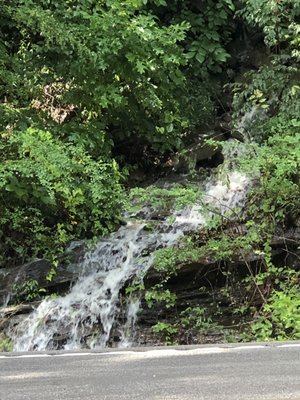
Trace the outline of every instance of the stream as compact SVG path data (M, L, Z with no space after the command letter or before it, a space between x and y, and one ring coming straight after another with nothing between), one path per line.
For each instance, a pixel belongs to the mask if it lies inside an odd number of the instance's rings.
M128 215L126 226L122 226L119 230L100 240L96 246L86 252L81 267L81 275L67 295L54 298L48 297L25 319L18 326L10 335L14 343L14 351L50 350L55 349L104 348L109 342L112 329L117 330L119 335L118 347L128 347L134 344L134 331L138 318L140 304L139 299L129 297L124 312L125 317L121 322L118 316L121 308L120 291L134 276L136 281L142 281L144 276L153 264L155 250L176 245L187 233L198 230L207 223L212 216L214 212L207 213L203 209L217 210L219 214L223 215L228 211L244 205L245 197L251 180L234 168L234 157L238 157L237 151L228 153L218 175L214 174L204 182L198 182L204 191L204 195L199 204L172 211L172 217L157 222L152 230L147 229L147 223L151 218L151 210L145 210L143 219L138 218L134 215Z

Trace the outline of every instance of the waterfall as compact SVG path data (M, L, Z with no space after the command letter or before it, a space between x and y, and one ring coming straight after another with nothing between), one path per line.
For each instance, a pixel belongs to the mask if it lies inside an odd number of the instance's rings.
M97 245L86 253L82 265L80 277L67 295L55 298L48 298L41 302L37 309L18 325L18 329L12 336L15 351L41 350L62 348L67 349L105 347L109 342L113 326L118 326L122 346L130 346L130 332L133 328L136 321L140 302L136 299L128 301L125 322L121 325L117 318L121 308L120 295L121 288L134 277L141 279L153 263L154 253L156 249L175 245L187 232L195 230L206 224L216 210L223 215L232 210L243 205L249 183L249 179L241 173L234 170L229 171L227 166L226 176L222 180L212 176L206 183L204 190L204 196L199 203L174 212L172 224L168 219L164 221L157 221L153 230L147 229L147 221L132 220L116 232L99 241Z

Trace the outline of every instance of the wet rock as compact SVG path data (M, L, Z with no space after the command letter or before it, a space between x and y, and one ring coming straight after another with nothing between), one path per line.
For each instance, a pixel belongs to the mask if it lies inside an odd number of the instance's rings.
M4 268L0 269L0 306L11 304L16 300L15 296L16 288L29 281L32 280L36 281L38 288L45 288L48 293L62 293L67 291L72 283L76 281L81 271L81 263L87 248L83 241L75 241L70 243L60 261L60 264L55 268L55 272L53 275L53 266L49 260L45 259L37 259L23 265L11 268ZM51 279L49 279L49 274L52 274Z
M69 270L74 270L74 267L78 265L82 260L86 251L87 251L87 247L86 243L82 240L77 240L79 241L72 241L67 247L65 252L65 256L67 256L69 262L68 269Z
M116 232L105 238L84 257L86 250L85 244L80 241L72 242L66 251L64 262L59 265L55 275L50 282L47 277L52 267L48 260L36 260L20 267L1 271L0 289L3 293L4 302L13 301L13 287L29 279L37 280L39 287L46 287L48 292L55 291L65 293L81 272L83 263L88 280L79 280L72 288L70 302L67 298L51 300L42 304L47 306L41 309L41 316L34 315L43 334L49 333L50 348L61 348L70 339L70 334L75 328L78 341L76 345L88 346L102 334L108 334L103 343L116 347L122 338L121 328L127 329L126 324L128 319L126 299L122 300L122 295L126 296L126 286L132 282L134 276L142 271L146 273L144 281L146 290L158 283L164 283L164 288L177 295L176 307L168 308L163 304L155 303L150 309L144 300L139 315L136 336L132 339L139 344L162 344L162 337L153 333L152 326L159 321L169 321L176 324L180 313L188 307L198 307L209 310L210 315L215 316L217 310L222 317L221 324L229 325L231 321L230 298L221 292L226 287L228 276L238 284L249 272L249 268L255 273L262 265L259 254L250 251L245 255L236 253L231 262L221 262L205 258L179 266L176 275L164 282L162 276L153 268L147 269L151 262L151 254L156 248L178 245L178 234L185 234L181 225L175 226L164 220L170 215L172 206L163 204L157 211L145 205L144 210L148 224L137 221L122 227ZM274 257L278 257L279 261L285 260L290 245L294 250L296 239L299 235L299 226L290 232L279 232L272 244ZM1 320L0 331L16 331L18 323L33 309L31 305L5 311ZM205 334L197 335L190 332L179 332L178 339L182 343L206 342L220 340L218 332L212 326ZM246 232L246 227L233 221L223 225L223 231L232 237L241 236ZM241 189L235 190L234 205L239 204ZM219 199L228 202L230 209L232 199L223 195ZM204 231L201 240L204 244L209 237ZM203 225L197 225L197 235ZM216 188L215 182L211 181L211 188ZM161 180L160 184L164 187L167 183ZM188 229L192 230L194 226L188 225ZM103 328L100 321L102 317ZM32 321L27 321L30 326ZM171 235L161 235L167 233Z
M5 307L0 308L0 331L2 335L6 336L9 331L13 331L23 319L27 317L27 315L33 311L35 307L40 303L38 302L33 302L29 304L22 304L13 306Z
M16 301L15 295L18 288L20 288L25 283L32 280L37 282L37 287L47 289L48 293L59 292L63 292L69 289L71 283L77 279L80 271L80 264L76 263L73 263L65 265L60 265L55 269L55 273L50 280L48 277L52 272L53 267L49 260L45 259L38 259L18 267L3 269L0 270L0 306L10 304Z
M2 269L1 268L0 272L2 276L0 282L0 305L4 305L9 303L14 300L14 295L16 287L19 286L25 282L31 280L36 280L41 288L46 285L47 281L46 277L50 272L52 267L50 261L43 259L38 259L18 267Z
M225 136L221 133L212 132L214 133L208 134L203 136L199 142L194 143L183 150L177 153L173 159L173 170L179 173L188 173L192 170L202 167L205 165L202 161L212 159L213 157L217 159L212 163L211 167L215 167L223 162L222 150L222 146L218 142L225 140ZM215 142L211 143L205 141L211 139ZM221 159L218 161L218 157Z
M251 251L244 255L238 253L231 262L221 263L205 259L196 262L183 265L178 268L176 276L172 276L164 285L164 290L169 289L177 298L175 307L167 309L163 303L154 304L150 309L145 300L142 301L135 333L135 340L138 345L149 346L162 345L165 341L163 335L153 331L152 326L158 322L165 321L178 327L178 332L174 337L177 343L184 344L211 343L220 342L224 339L222 328L230 330L235 323L238 329L241 327L239 320L236 324L236 317L233 313L234 307L231 302L235 297L241 304L244 298L248 303L247 290L243 287L242 280L249 275L249 270L254 275L263 269L262 257L256 253ZM285 231L278 231L271 244L273 261L275 265L282 266L288 265L296 270L300 269L299 259L300 228L296 226ZM188 307L198 307L208 310L208 313L219 328L213 329L204 335L191 328L185 330L178 325L180 312ZM162 281L162 275L151 267L144 279L145 289L149 289ZM256 295L251 294L251 304L260 307L263 302L257 291ZM235 293L231 292L231 296L226 295L226 288L228 276L232 279L231 288L236 284ZM237 229L242 232L245 228L241 226ZM237 330L233 335L239 336Z

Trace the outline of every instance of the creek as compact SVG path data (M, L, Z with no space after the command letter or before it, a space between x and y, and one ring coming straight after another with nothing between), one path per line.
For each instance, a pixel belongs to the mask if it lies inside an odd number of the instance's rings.
M234 168L242 144L234 144L235 149L224 153L225 160L218 173L214 173L207 179L198 182L204 194L197 204L186 206L179 210L170 208L169 217L156 220L151 230L146 225L154 219L153 209L145 207L138 213L126 213L127 224L98 242L96 246L86 252L80 267L81 272L77 281L66 295L53 298L49 297L42 301L32 313L18 324L17 328L8 334L14 343L14 351L92 348L102 348L111 343L111 331L118 332L118 347L127 347L134 344L134 335L140 307L140 298L128 296L125 309L121 310L123 302L120 298L122 289L134 278L136 282L142 282L145 275L153 265L155 251L160 248L176 246L185 235L206 225L215 212L221 215L238 207L243 207L250 179ZM163 186L168 187L167 181ZM123 318L118 317L123 313Z

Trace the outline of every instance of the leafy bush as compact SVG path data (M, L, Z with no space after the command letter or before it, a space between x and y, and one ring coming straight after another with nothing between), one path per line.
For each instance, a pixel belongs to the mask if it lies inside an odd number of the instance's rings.
M179 23L186 20L189 24L190 28L187 33L185 42L183 43L189 62L189 66L198 77L207 78L209 72L216 73L222 71L222 66L230 56L224 47L228 43L233 27L231 18L235 9L233 0L207 0L199 2L175 0L169 1L161 1L158 8L151 6L150 10L159 16L160 20L166 24ZM149 4L149 1L144 2Z
M206 335L210 330L220 329L220 326L213 322L211 318L207 314L207 309L198 306L194 307L189 307L180 313L180 322L181 326L185 329L188 335L192 333L193 334L197 334Z
M178 331L177 327L169 323L165 322L158 322L158 323L152 326L153 333L154 332L160 334L163 338L166 346L167 345L171 345L175 343L172 340L174 336Z
M51 133L39 130L29 129L25 132L5 132L1 134L0 153L0 195L2 207L0 218L1 265L10 265L22 262L32 257L55 254L68 241L76 237L90 237L107 233L117 220L122 189L119 183L120 175L116 164L112 161L99 160L95 161L79 147L67 146L55 139Z
M17 39L12 47L6 41L4 48L15 53L15 63L11 66L3 65L23 89L17 96L23 95L24 102L28 105L28 99L38 101L41 109L45 103L43 94L59 84L62 90L51 92L57 104L65 103L72 107L80 117L88 123L99 120L103 129L107 129L110 136L107 140L122 141L132 136L151 143L158 149L168 148L177 138L186 122L180 114L178 99L179 89L184 87L185 79L181 69L186 63L186 59L179 44L184 38L189 25L184 22L162 27L151 14L147 15L141 11L142 1L101 1L96 3L85 0L65 2L49 2L45 0L31 0L25 3L18 0L4 3L3 29L8 40L7 26L13 26L13 30L9 28L10 37L15 31ZM5 91L10 90L10 82L6 82Z
M240 14L252 25L257 26L262 29L265 35L265 41L270 47L277 46L277 51L281 51L280 47L287 47L283 45L287 43L293 46L295 44L299 44L295 37L295 34L299 34L299 27L298 18L300 14L299 0L283 0L279 1L273 0L242 0L241 2L244 6Z
M15 300L17 303L21 303L22 301L29 302L33 301L38 300L41 298L41 294L46 292L47 291L43 288L39 288L39 285L37 280L33 279L29 279L23 282L24 283L14 285L13 289Z
M273 127L274 134L269 139L266 144L256 149L257 153L256 158L249 163L250 168L260 174L259 186L252 192L252 206L248 209L252 219L256 220L260 219L262 224L269 223L269 230L273 225L273 230L279 223L283 224L290 217L296 218L299 214L300 205L299 201L300 177L299 171L300 165L300 153L299 146L300 138L299 121L295 120L286 122L284 133L278 125Z
M245 73L243 82L234 84L234 92L233 107L234 111L233 118L235 126L239 130L241 120L244 116L245 123L242 129L248 132L250 137L260 144L275 133L281 133L287 130L296 130L293 124L297 121L300 111L300 100L299 71L296 65L291 65L287 66L279 63L272 66L263 66L258 71Z
M255 336L256 340L260 340L264 341L269 340L291 340L300 338L300 301L299 288L296 286L283 291L277 290L274 291L263 308L260 315L252 326L252 332Z
M130 158L127 149L141 149L141 153L147 156L151 150L156 154L177 148L190 132L209 122L214 112L213 93L218 84L203 81L212 73L216 76L228 57L224 47L230 38L231 26L226 28L233 11L232 0L217 1L217 14L214 1L206 0L199 6L193 3L137 0L109 1L72 0L63 2L50 2L46 0L3 0L0 5L0 136L0 196L3 207L0 215L1 265L13 265L38 256L54 254L74 237L90 237L103 234L110 230L117 220L121 197L120 174L112 153L123 163ZM186 191L187 196L174 190L172 198L179 194L181 199L194 196L193 191Z
M167 309L175 306L177 298L175 294L170 291L169 289L165 290L163 290L163 286L162 284L158 284L153 287L153 288L146 291L145 295L145 299L149 308L151 308L154 304L155 303L164 304Z
M136 187L130 190L128 200L127 209L134 212L146 206L156 210L163 209L167 211L179 210L189 205L193 205L201 200L203 193L199 186L195 184L187 184L183 185L179 184L172 184L167 187L149 186L146 188Z
M11 352L13 349L13 344L11 340L7 338L8 339L4 339L0 340L0 352Z

